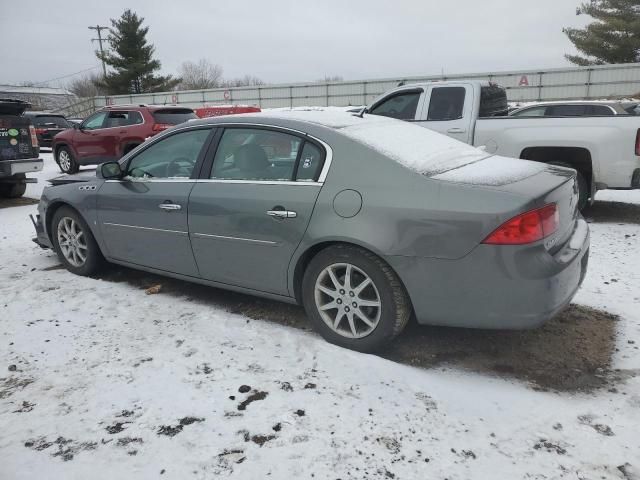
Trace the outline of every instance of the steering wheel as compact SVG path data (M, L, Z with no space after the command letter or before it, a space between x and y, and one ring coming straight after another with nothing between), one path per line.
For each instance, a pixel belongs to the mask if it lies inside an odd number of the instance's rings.
M175 159L174 159L167 164L166 171L166 177L189 177L191 174L193 169L194 163L192 160L186 157L180 157ZM183 165L186 163L188 165Z

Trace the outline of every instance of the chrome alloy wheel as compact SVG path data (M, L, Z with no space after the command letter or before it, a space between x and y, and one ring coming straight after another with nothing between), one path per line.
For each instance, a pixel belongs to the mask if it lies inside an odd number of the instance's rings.
M75 219L68 217L64 217L59 220L57 231L57 240L62 253L67 261L74 267L81 267L85 263L87 256L87 245L83 230Z
M70 170L71 166L71 158L69 153L65 150L61 150L58 155L58 162L60 166L63 171L67 172Z
M361 269L349 263L338 263L327 266L318 276L314 288L315 303L322 320L336 333L347 338L362 338L372 333L380 321L382 309L382 304L378 290L372 279Z

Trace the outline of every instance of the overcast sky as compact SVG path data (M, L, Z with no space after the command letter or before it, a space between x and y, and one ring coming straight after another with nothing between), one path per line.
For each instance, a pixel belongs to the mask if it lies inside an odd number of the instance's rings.
M150 27L148 38L154 45L164 73L175 74L182 61L206 58L223 66L225 78L253 74L270 83L315 81L327 75L339 75L347 79L359 79L419 75L559 67L568 65L563 55L574 50L562 31L563 26L583 26L588 18L575 16L578 0L225 0L112 0L18 1L0 0L0 83L16 84L23 81L42 82L99 65L91 39L96 33L87 29L88 25L110 26L109 18L119 17L127 7L145 18L145 24ZM50 81L51 86L58 86L69 79Z

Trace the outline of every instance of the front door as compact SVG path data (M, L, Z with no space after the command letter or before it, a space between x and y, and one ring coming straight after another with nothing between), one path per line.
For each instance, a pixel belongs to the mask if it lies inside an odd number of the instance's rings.
M98 163L102 161L106 161L100 133L105 122L108 112L102 111L94 114L87 118L74 132L73 141L74 147L80 163Z
M211 132L209 127L178 132L154 142L131 158L124 167L126 174L121 180L107 180L98 193L97 207L99 224L109 257L139 265L190 276L198 276L198 271L191 248L188 230L188 200L195 183L206 144Z
M282 295L289 295L287 284L287 273L290 261L307 228L321 185L318 179L325 160L325 151L321 145L286 132L270 129L233 127L225 129L218 146L210 174L198 182L192 191L189 204L189 227L193 250L201 276L209 280Z

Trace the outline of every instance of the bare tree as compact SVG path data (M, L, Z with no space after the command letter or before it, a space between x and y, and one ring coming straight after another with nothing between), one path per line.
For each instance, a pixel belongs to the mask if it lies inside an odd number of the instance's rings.
M76 96L84 98L93 97L105 94L104 90L99 86L103 76L95 73L91 73L71 80L66 86L66 89L76 95Z
M331 76L329 75L325 75L324 78L318 79L320 80L317 81L326 83L335 82L340 82L345 81L343 77L339 75L335 75Z
M265 85L265 82L258 77L247 74L242 77L231 79L224 80L221 86L228 87L257 86Z
M223 68L219 65L213 63L208 60L203 58L196 62L187 61L182 63L179 74L182 80L178 87L183 90L192 90L216 88L221 85L222 81Z

